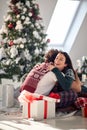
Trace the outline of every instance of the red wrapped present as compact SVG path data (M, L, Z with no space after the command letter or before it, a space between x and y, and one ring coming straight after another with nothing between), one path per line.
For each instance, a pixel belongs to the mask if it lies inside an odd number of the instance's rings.
M87 105L86 103L84 107L82 107L82 115L83 117L87 117Z
M85 106L86 103L87 105L87 98L85 97L78 97L76 101L75 100L75 104L77 108L81 108Z

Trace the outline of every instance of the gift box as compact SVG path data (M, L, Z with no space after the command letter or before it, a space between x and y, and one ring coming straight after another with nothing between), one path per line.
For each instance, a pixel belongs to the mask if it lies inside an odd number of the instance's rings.
M22 111L23 109L22 113L23 111L22 116L25 118L35 118L33 119L38 120L50 118L54 118L55 116L55 102L51 102L43 100L39 100L37 101L38 100L31 102L24 102L23 105Z
M25 118L35 118L33 119L38 120L50 118L54 118L55 116L55 108L56 102L58 102L61 100L56 99L46 96L34 93L31 93L25 90L23 91L22 92L18 98L18 99L20 102L21 104L22 102L22 116Z
M82 115L83 117L87 117L87 104L85 104L83 108L82 106Z
M14 86L10 84L4 84L2 87L2 105L3 107L7 107L10 108L8 107L13 107L14 103Z

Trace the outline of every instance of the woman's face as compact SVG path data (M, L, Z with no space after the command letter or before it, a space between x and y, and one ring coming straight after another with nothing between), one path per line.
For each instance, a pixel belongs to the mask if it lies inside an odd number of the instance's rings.
M55 59L54 62L55 65L61 72L64 68L65 67L68 65L64 62L66 62L66 58L62 53L58 53L58 54Z

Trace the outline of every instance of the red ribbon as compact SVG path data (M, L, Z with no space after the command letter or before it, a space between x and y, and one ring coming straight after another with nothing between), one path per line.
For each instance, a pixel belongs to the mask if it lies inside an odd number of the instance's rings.
M87 117L87 107L84 107L83 110L83 116L86 117Z
M47 101L44 101L44 119L47 119L47 115L48 103ZM28 118L32 117L31 116L31 104L32 103L28 102Z
M30 101L28 104L28 118L30 118L31 117L30 112L31 111L30 108Z
M87 108L87 104L83 104L85 105L83 106Z
M20 95L18 99L19 99L20 103L21 101L32 102L35 100L43 100L43 96L36 97L32 95L30 95L26 93L25 93L21 95Z
M48 104L46 100L44 102L44 119L48 118L47 117L47 112Z

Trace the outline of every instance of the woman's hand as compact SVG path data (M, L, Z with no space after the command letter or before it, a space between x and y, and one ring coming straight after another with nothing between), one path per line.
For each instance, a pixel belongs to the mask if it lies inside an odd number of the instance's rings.
M77 71L75 71L75 78L78 85L78 86L82 86L83 84L80 80L78 76Z
M79 78L77 72L75 70L75 82L74 80L71 86L72 89L76 91L74 92L81 92L82 83Z
M51 69L55 68L54 64L51 62L50 61L48 68L48 70L53 70Z

